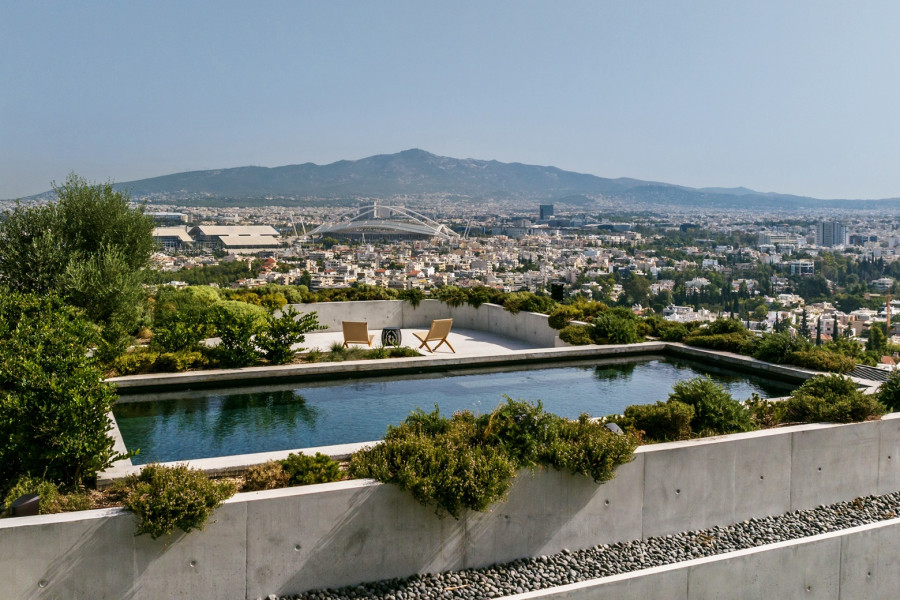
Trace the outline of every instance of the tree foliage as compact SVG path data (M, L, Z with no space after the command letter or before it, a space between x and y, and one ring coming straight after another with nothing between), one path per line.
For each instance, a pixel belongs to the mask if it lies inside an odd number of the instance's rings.
M0 294L0 441L0 488L22 474L66 485L74 485L92 477L118 457L108 433L112 427L108 414L116 398L113 387L102 382L102 374L86 350L96 340L97 328L53 296L38 297L34 295L3 290Z
M68 303L82 309L92 321L102 326L105 340L111 341L136 328L142 291L140 285L141 269L148 265L155 243L152 237L153 221L142 210L130 208L127 194L115 190L111 183L92 185L72 173L63 185L55 188L57 202L42 206L17 206L0 221L0 283L15 291L38 294L56 293Z

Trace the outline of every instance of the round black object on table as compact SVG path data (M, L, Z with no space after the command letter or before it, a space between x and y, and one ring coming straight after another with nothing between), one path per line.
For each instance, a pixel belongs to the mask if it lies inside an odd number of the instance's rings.
M381 334L381 338L382 346L392 346L399 347L402 341L401 330L399 327L383 327Z

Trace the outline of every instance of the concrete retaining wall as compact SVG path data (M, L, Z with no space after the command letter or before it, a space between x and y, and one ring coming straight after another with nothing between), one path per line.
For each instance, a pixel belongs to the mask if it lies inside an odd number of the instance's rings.
M471 513L458 520L436 518L432 508L422 506L393 486L361 481L241 494L228 501L205 531L158 540L133 536L133 517L125 511L100 511L0 520L0 576L9 597L124 598L197 597L254 598L425 572L481 566L522 557L701 528L900 489L900 413L880 421L846 425L809 425L638 448L634 461L619 468L615 479L599 487L587 479L552 471L522 472L506 503L497 505L491 513ZM777 569L794 564L777 554L764 555L759 563L749 559L742 573L751 578L753 568ZM616 584L643 590L684 581L685 573L652 575L652 583ZM869 560L863 542L846 542L860 546L863 558ZM679 598L677 594L633 596ZM823 560L828 563L841 558L835 554ZM749 594L743 597L786 597Z
M826 600L895 600L900 594L900 570L896 566L900 550L900 518L883 522L791 541L605 578L587 581L543 591L506 597L510 600L540 599L555 600L702 600L713 598L760 599L813 598Z
M452 307L438 300L424 300L414 307L409 302L397 300L377 301L327 302L320 303L291 305L300 312L316 312L320 324L328 329L341 330L341 321L366 321L372 330L390 326L428 329L434 319L454 318L454 327L491 332L510 338L525 341L540 347L549 348L569 345L559 341L557 331L548 326L548 316L537 313L523 312L513 314L494 304L484 304L477 308L467 305Z

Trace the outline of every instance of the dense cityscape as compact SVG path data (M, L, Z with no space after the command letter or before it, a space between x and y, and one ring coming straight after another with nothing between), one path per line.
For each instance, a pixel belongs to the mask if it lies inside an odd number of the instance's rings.
M900 300L889 300L897 291L899 233L893 217L848 213L810 218L788 213L779 217L751 212L691 213L661 216L649 212L611 215L542 203L529 212L497 203L489 212L444 206L427 210L436 225L443 222L450 234L396 229L413 221L385 204L377 208L385 228L343 228L328 229L333 209L284 207L241 209L147 207L160 226L153 233L163 249L155 256L156 264L177 285L193 281L191 269L243 260L255 268L252 276L221 283L239 288L270 284L305 285L311 290L374 286L399 290L486 286L505 292L525 291L550 295L552 284L563 284L566 296L577 296L631 308L635 313L655 312L674 322L713 321L720 317L739 317L752 330L771 331L784 320L827 342L836 329L864 343L873 324L887 327L890 305L896 313ZM372 207L360 201L360 208L347 210L350 218ZM891 343L897 343L895 321L888 332Z

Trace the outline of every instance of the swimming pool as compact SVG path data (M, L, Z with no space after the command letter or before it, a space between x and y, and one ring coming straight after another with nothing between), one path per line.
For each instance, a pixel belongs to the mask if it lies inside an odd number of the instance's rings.
M117 423L127 448L141 450L132 463L162 462L380 440L388 425L400 423L416 407L430 412L436 404L444 415L466 409L476 413L490 412L507 396L535 401L541 399L546 410L572 419L585 412L593 416L621 413L626 406L665 400L675 382L704 374L724 386L737 399L745 399L756 393L766 398L787 395L795 386L784 382L668 357L642 357L569 362L549 367L506 367L499 369L468 369L423 375L383 377L325 382L136 395L113 407Z

